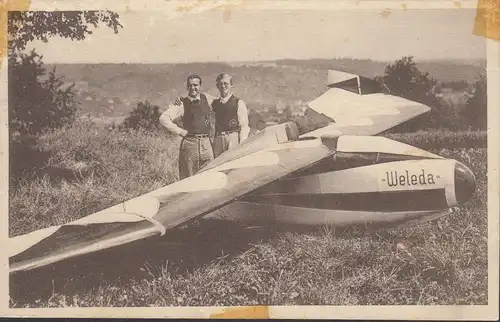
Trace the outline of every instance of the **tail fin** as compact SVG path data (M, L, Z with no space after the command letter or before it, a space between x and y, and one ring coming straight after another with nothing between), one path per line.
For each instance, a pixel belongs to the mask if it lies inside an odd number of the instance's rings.
M325 115L333 121L327 126L306 134L307 136L336 135L348 134L353 135L375 135L430 111L429 106L400 97L388 94L388 89L381 83L365 77L340 71L330 70L328 74L328 90L309 104L309 108L320 114Z

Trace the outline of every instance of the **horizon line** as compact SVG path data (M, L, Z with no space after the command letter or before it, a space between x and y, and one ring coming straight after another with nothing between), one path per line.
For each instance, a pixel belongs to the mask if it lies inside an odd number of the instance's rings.
M189 64L225 64L240 63L238 64L247 63L269 63L287 60L295 61L328 60L334 61L343 60L353 60L377 62L382 63L393 62L401 59L404 57L411 57L411 55L405 55L400 58L384 60L365 58L348 57L334 58L283 58L263 60L246 60L224 61L203 61L181 62L105 62L56 62L54 61L44 62L44 64L116 64L114 65L123 64L157 65L162 64L174 64L178 65ZM418 64L420 62L431 62L447 60L450 61L476 61L487 62L487 57L481 58L431 58L417 59L413 55L414 62Z

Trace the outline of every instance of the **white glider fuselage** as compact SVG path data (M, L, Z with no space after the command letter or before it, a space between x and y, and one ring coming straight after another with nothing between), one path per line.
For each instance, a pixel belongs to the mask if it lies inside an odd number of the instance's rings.
M345 135L338 137L305 139L292 142L296 145L326 144L336 151L332 155L304 169L261 188L206 216L203 218L229 220L250 224L270 222L303 225L345 225L379 223L400 223L424 221L434 219L448 213L451 208L462 204L469 200L475 189L475 177L471 170L456 160L446 159L415 147L382 137ZM287 148L287 144L283 144L280 148Z

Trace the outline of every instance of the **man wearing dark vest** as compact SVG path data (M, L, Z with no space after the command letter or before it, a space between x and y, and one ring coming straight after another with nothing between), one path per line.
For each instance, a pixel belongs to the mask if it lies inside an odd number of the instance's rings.
M179 156L179 177L182 179L193 175L214 158L212 143L210 139L210 131L212 124L212 103L213 99L208 95L200 93L202 82L201 77L197 75L190 75L187 80L188 96L180 99L180 101L170 105L168 109L160 117L160 123L165 126L168 130L182 137ZM178 126L173 122L182 119L184 129Z
M227 74L220 74L215 81L220 94L220 98L214 100L212 105L215 115L215 136L213 146L215 157L228 150L236 146L247 139L250 131L248 119L248 111L245 102L232 94L233 81L231 76Z

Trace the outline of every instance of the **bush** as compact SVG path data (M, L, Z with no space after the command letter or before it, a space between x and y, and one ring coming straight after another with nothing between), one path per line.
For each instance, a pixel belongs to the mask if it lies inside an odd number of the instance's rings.
M156 130L160 128L159 118L161 114L159 111L159 107L151 104L147 99L145 102L138 102L136 107L124 121L122 125L123 128L130 129Z
M9 92L9 125L12 133L17 131L22 134L38 134L49 129L60 128L74 121L77 109L77 105L73 89L73 85L65 87L62 78L57 77L54 70L50 72L47 79L43 80L41 78L45 75L46 71L43 66L42 57L33 50L28 54L13 54L9 56L9 68L8 72Z
M483 130L487 129L487 79L485 74L481 74L474 85L474 95L467 100L466 107L462 112L463 116L467 119L472 128Z

